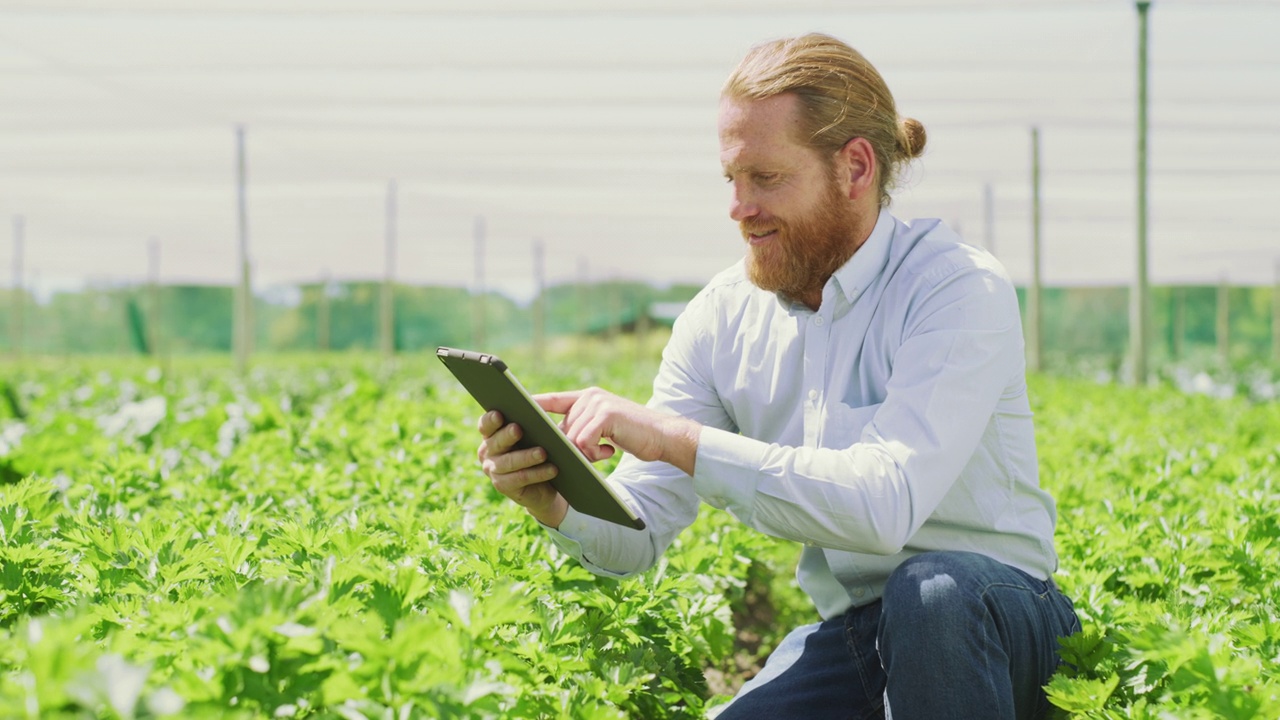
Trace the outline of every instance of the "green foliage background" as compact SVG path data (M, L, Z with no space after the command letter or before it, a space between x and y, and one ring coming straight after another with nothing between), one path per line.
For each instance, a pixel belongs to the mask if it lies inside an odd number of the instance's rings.
M144 354L149 348L163 354L223 353L232 349L232 288L226 286L161 286L153 296L146 287L120 286L59 293L41 305L23 294L24 352L36 354ZM322 298L327 298L329 321L328 350L377 350L381 288L375 282L335 282L276 288L257 297L254 304L255 348L273 353L322 350ZM1078 371L1083 364L1117 375L1128 351L1128 289L1123 287L1050 287L1043 294L1045 359L1048 369ZM687 302L700 288L692 285L657 287L640 282L617 281L551 286L543 294L548 335L605 334L610 328L631 326L655 302ZM440 345L478 346L474 330L480 298L463 287L395 285L396 348L409 351L428 350ZM1217 353L1217 286L1163 286L1152 288L1153 362L1183 361ZM1235 362L1268 358L1272 351L1273 287L1235 287L1228 289L1230 359ZM528 343L533 336L534 306L492 291L483 296L486 349L503 349ZM0 289L0 354L13 350L15 294L11 289ZM1025 291L1019 288L1022 307L1026 307ZM153 332L156 348L148 347Z
M490 488L474 462L476 409L429 356L400 356L391 367L371 357L297 355L263 359L244 380L234 376L227 360L177 359L165 370L140 360L6 364L0 379L0 717L691 718L717 700L707 669L734 675L793 626L816 618L790 578L797 548L741 529L726 514L706 510L653 572L623 581L597 579L555 551L537 525ZM1190 396L1159 388L1135 390L1085 381L1032 377L1043 481L1059 500L1060 584L1076 602L1085 630L1064 643L1065 665L1048 689L1061 715L1085 718L1274 718L1280 716L1280 489L1280 405ZM657 342L649 349L594 344L590 356L535 372L530 357L508 357L537 390L599 384L643 400L655 367ZM760 638L744 646L744 629Z
M133 286L107 287L56 293L44 304L24 292L21 299L24 354L148 354L150 335L154 333L159 354L226 353L232 349L233 291L232 287L169 285L154 290ZM255 297L253 316L255 348L269 353L323 350L323 306L328 305L328 351L378 350L381 284L372 282L335 282L278 288ZM473 329L483 304L486 348L502 349L531 342L534 331L534 304L519 304L497 291L478 296L464 288L399 284L394 287L396 348L408 351L432 350L439 345L464 346L480 345ZM544 293L547 335L604 334L613 328L632 326L653 302L687 302L700 288L686 285L659 287L637 282L621 281L551 286ZM0 354L12 353L17 335L13 310L19 304L12 289L0 289Z

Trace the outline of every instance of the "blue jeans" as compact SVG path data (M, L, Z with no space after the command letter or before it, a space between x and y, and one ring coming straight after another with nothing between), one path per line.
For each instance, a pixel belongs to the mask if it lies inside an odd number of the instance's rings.
M920 720L1028 719L1046 716L1049 706L1042 689L1059 665L1057 638L1081 629L1071 602L1049 581L1042 581L985 556L963 552L930 552L907 559L890 577L881 600L851 610L839 617L802 627L789 634L770 657L760 674L745 685L731 703L711 715L719 720L778 719L875 719Z

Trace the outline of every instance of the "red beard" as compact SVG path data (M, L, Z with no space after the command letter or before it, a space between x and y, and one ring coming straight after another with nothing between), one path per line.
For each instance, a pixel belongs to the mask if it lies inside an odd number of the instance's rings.
M810 292L819 292L831 275L849 259L854 251L853 236L857 223L852 206L834 181L827 184L826 195L811 213L793 220L749 218L739 223L744 239L750 241L750 233L777 229L777 235L762 245L751 245L747 260L748 278L761 289L781 293L796 300Z

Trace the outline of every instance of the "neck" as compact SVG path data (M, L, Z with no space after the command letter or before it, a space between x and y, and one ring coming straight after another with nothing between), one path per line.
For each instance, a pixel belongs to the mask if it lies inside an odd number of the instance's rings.
M879 215L879 207L874 213L857 214L853 230L850 234L850 242L847 252L840 255L831 269L815 279L815 284L793 296L795 300L800 302L816 313L821 304L823 289L835 271L844 265L865 243L874 229Z
M797 300L814 312L818 310L821 304L822 292L825 282L824 280L823 285L811 290L805 291L795 298Z

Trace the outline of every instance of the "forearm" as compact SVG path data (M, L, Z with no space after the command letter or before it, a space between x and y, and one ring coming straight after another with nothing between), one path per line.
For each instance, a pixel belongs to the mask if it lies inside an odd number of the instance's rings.
M663 419L660 423L661 432L664 439L660 460L680 470L691 478L695 473L698 448L702 425L694 420L676 416L671 416Z

